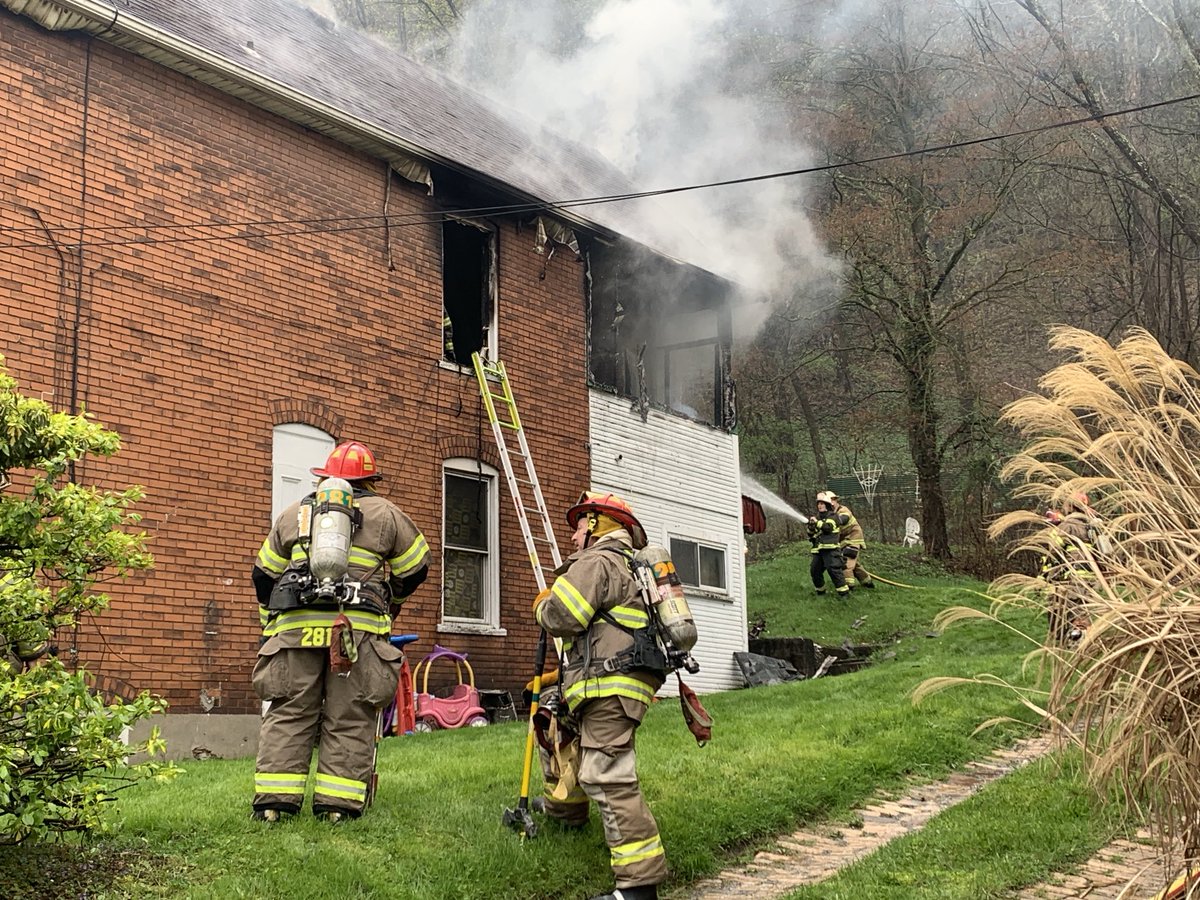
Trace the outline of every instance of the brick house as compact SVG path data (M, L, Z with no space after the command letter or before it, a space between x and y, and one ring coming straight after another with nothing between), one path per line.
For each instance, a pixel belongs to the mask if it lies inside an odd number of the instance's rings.
M422 636L409 652L418 659L436 643L469 653L480 687L517 690L530 668L536 636L528 613L535 586L472 372L460 363L479 348L506 362L560 544L568 547L563 511L588 484L628 495L654 540L672 547L701 624L699 690L737 685L731 653L746 647L740 497L729 363L731 336L728 284L625 238L613 213L544 209L542 202L625 192L630 185L593 155L541 135L533 141L478 97L363 37L285 0L103 0L0 0L0 105L6 122L0 159L0 351L24 390L68 409L85 409L122 435L123 450L114 460L87 462L77 477L105 487L144 485L142 512L156 568L111 588L112 610L57 638L64 659L78 659L115 693L147 688L168 698L174 712L254 713L257 703L248 684L259 632L249 568L274 513L313 485L309 471L339 439L360 438L375 449L386 477L381 492L400 504L426 533L434 557L430 578L409 601L395 628Z

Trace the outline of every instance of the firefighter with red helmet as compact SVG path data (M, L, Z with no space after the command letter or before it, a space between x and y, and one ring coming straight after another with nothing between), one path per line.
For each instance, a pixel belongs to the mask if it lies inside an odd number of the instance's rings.
M665 856L657 825L641 791L636 771L635 736L647 708L666 676L666 660L658 650L659 663L646 641L657 651L651 635L649 614L631 567L633 552L646 546L646 534L627 502L608 492L584 492L566 514L576 551L563 563L551 588L535 602L535 619L549 634L562 639L565 661L560 674L561 699L567 708L569 724L579 737L577 769L577 783L600 810L616 889L592 900L656 900L657 886L668 877ZM563 785L563 798L570 796L569 785Z
M312 590L310 549L314 518L336 515L316 504L317 494L291 504L279 516L260 549L252 573L262 618L262 642L253 674L253 688L266 705L260 729L253 806L254 817L271 823L300 810L304 800L314 745L318 752L312 807L315 814L332 822L359 816L368 802L373 778L376 722L379 709L394 697L403 654L389 643L392 620L401 602L427 577L429 553L425 538L404 511L374 492L381 476L370 448L353 440L336 446L323 467L311 469L327 484L349 483L345 499L355 516L346 561L347 580L354 590L332 597Z
M1047 614L1051 640L1062 643L1080 640L1089 624L1087 613L1088 585L1096 576L1088 557L1096 558L1096 524L1099 520L1093 514L1087 494L1078 491L1066 499L1063 510L1051 508L1045 514L1046 522L1054 528L1051 537L1056 551L1043 558L1041 576L1051 586Z

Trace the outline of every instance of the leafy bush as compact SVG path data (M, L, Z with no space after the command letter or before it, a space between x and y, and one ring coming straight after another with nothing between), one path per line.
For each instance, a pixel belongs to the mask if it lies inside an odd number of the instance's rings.
M131 702L109 704L90 690L85 671L69 672L53 653L54 629L73 626L82 614L106 608L109 597L92 589L101 574L121 575L152 565L143 534L123 530L139 520L128 508L142 496L138 487L116 493L79 485L65 477L75 462L89 454L110 456L119 450L119 437L83 415L56 414L46 403L20 395L0 356L0 844L101 827L103 806L115 790L149 776L168 777L175 769L150 762L128 767L124 761L130 753L156 754L164 748L156 729L145 743L128 747L121 739L126 727L166 707L163 701L144 694Z

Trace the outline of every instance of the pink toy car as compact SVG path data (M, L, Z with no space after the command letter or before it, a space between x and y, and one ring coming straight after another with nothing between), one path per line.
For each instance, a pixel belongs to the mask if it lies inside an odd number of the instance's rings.
M452 729L467 726L474 727L487 725L488 721L475 686L473 671L466 656L435 644L434 650L418 663L413 673L413 684L421 683L421 691L416 694L416 714L415 731L428 732L437 729ZM455 661L458 684L452 688L448 696L438 697L428 692L429 669L434 661L443 658ZM465 666L469 682L463 683L463 670Z

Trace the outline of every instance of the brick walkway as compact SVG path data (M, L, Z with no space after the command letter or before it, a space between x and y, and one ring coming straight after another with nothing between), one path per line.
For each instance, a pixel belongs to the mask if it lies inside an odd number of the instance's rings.
M677 900L727 900L731 898L779 898L801 886L819 882L896 838L919 829L936 815L970 796L984 786L1049 751L1051 739L1040 737L1021 742L967 767L944 781L918 786L897 798L881 799L860 812L862 828L800 830L778 840L773 850L759 852L750 863L726 871L691 888L670 894ZM1057 874L1017 895L1017 900L1150 900L1163 883L1155 845L1144 830L1130 840L1120 839L1103 848L1073 874Z
M829 828L805 829L779 839L775 848L757 854L750 863L727 871L673 896L690 900L723 900L727 898L755 898L761 900L783 896L800 886L818 882L897 837L918 830L937 814L965 799L984 786L1049 751L1050 739L1040 737L1020 742L983 760L969 764L963 772L952 775L944 781L915 787L898 798L882 799L860 812L862 827L835 831ZM1045 894L1046 898L1076 895ZM1042 898L1040 894L1028 894L1028 898ZM1102 895L1088 894L1089 900Z
M1059 874L1053 875L1043 884L1027 889L1018 895L1019 900L1063 900L1067 898L1084 898L1090 900L1146 900L1153 897L1163 884L1161 868L1157 858L1156 847L1146 832L1140 832L1133 840L1118 840L1105 847L1083 865L1078 873L1069 875Z

